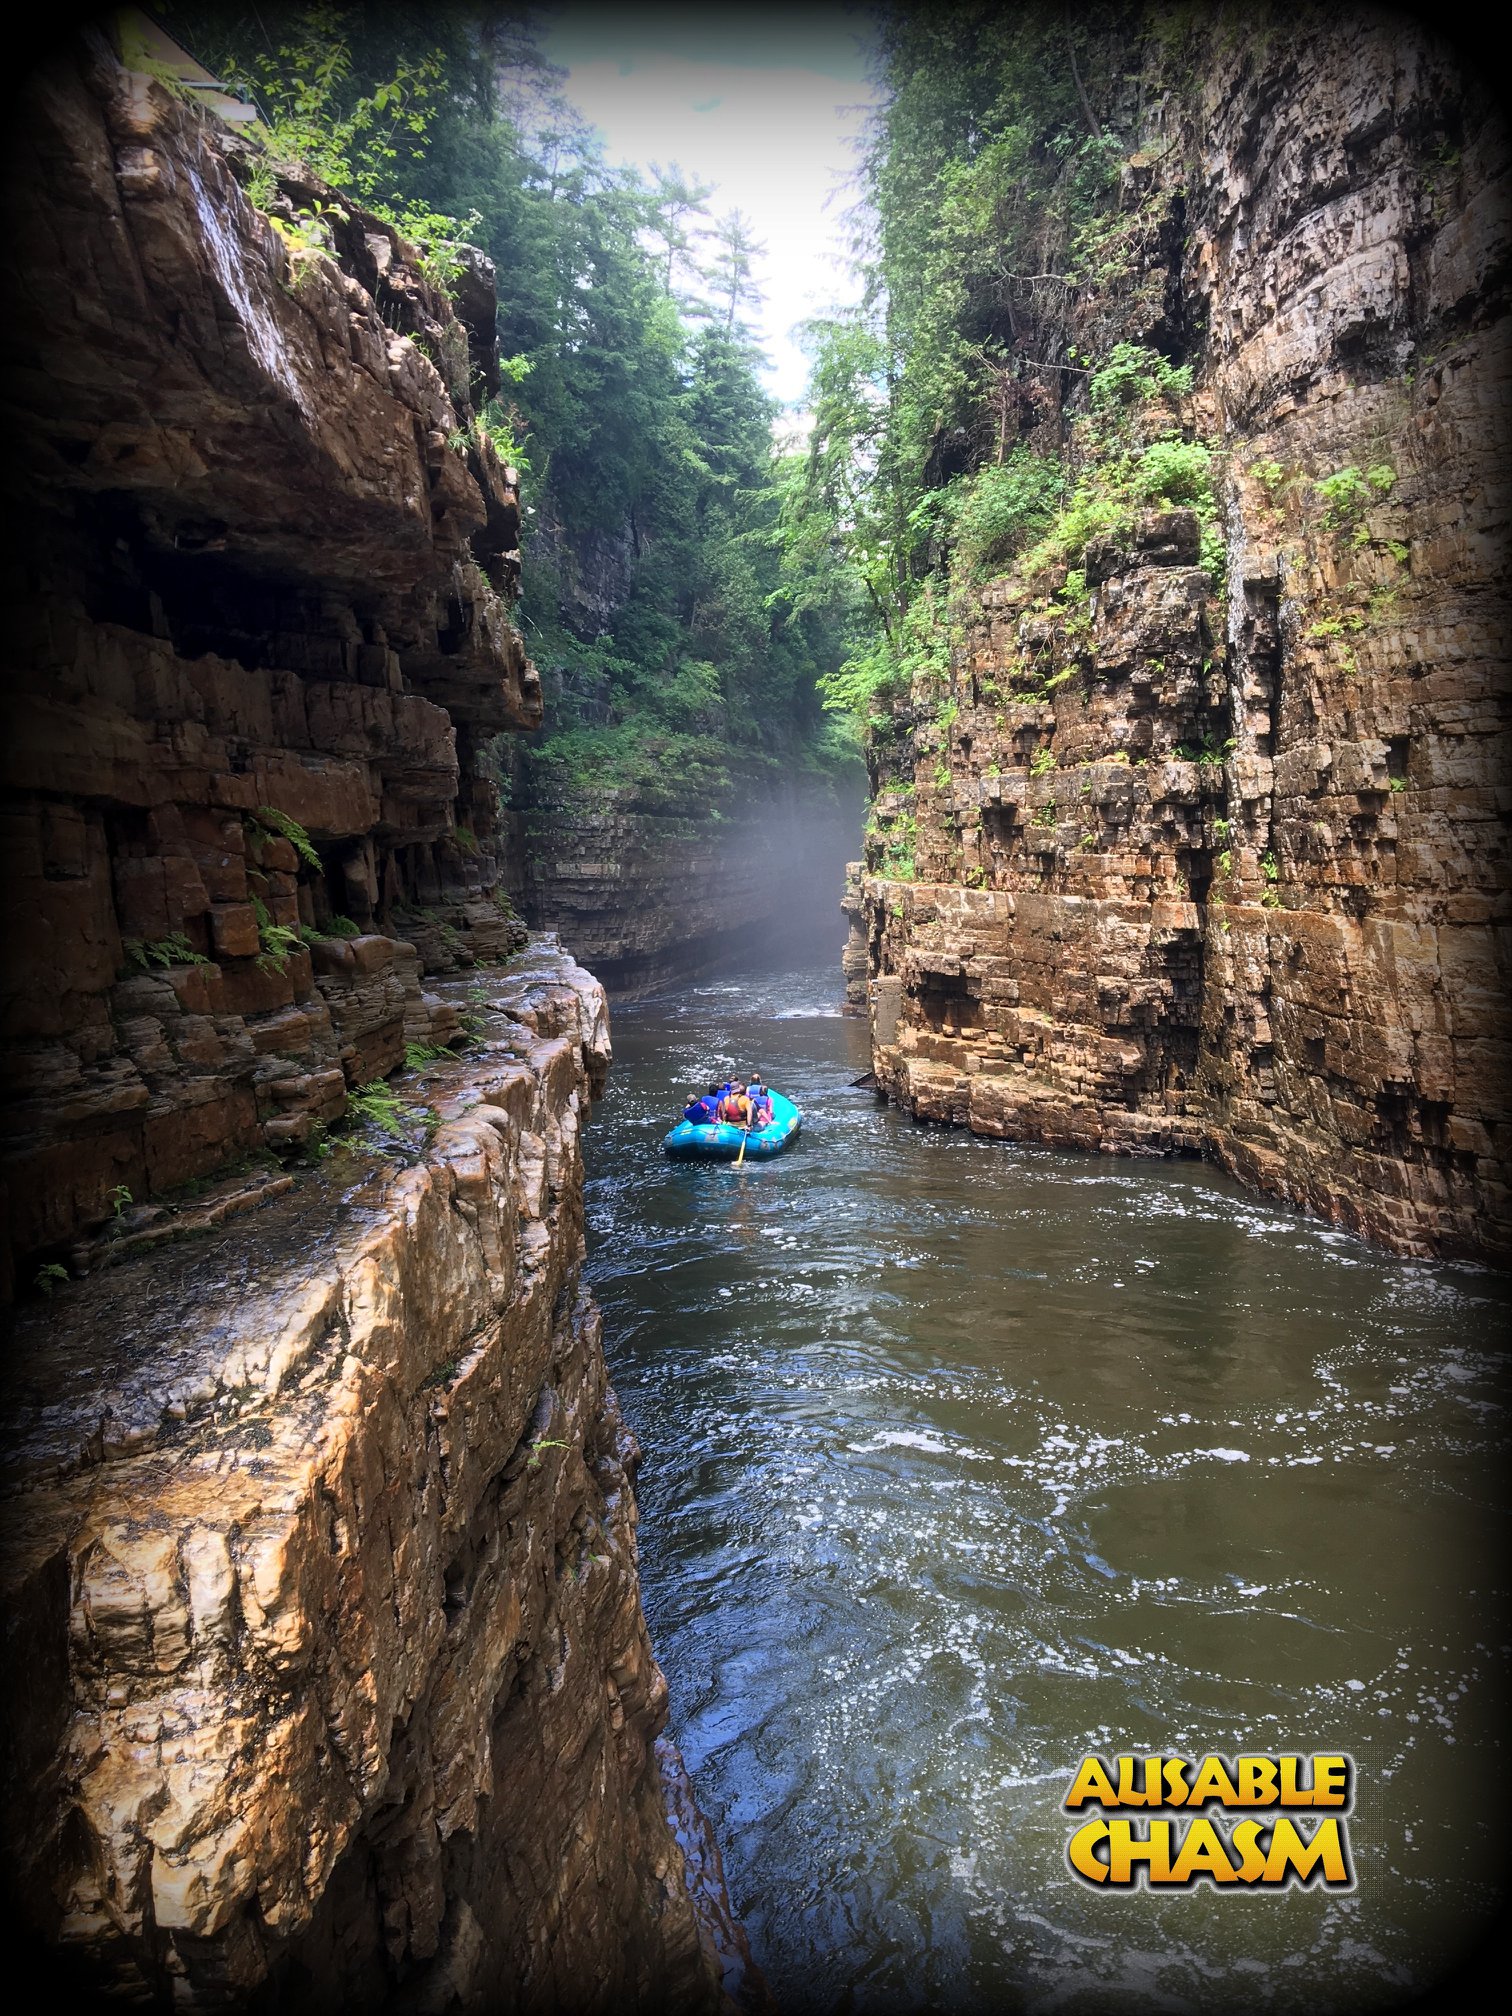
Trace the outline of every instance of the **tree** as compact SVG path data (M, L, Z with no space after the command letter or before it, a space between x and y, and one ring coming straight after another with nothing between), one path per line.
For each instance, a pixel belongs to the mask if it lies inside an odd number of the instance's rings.
M766 294L754 277L755 261L766 256L767 247L753 236L749 221L738 208L733 208L720 219L711 233L715 255L703 275L713 297L714 312L727 334L733 335L738 328L745 330L744 311L761 306Z
M689 228L690 219L707 219L706 202L713 193L713 185L685 175L675 162L667 168L651 163L652 186L648 194L646 232L658 245L658 258L663 262L662 283L667 294L678 299L673 280L680 272L690 280L699 277L697 266L691 255L697 238L705 234L706 228Z

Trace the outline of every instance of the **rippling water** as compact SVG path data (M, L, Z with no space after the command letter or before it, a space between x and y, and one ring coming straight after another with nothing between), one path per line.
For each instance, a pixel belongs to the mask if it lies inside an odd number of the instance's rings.
M692 989L673 1002L616 1011L612 1085L589 1137L591 1274L606 1311L611 1372L644 1449L641 1543L647 1612L672 1691L674 1729L723 1843L732 1894L779 2000L788 2010L1372 2008L1427 1977L1492 1899L1486 1785L1501 1780L1503 1494L1494 1468L1508 1418L1499 1342L1509 1284L1486 1272L1401 1262L1254 1197L1203 1166L1076 1157L918 1126L851 1083L867 1066L864 1029L838 1016L831 969ZM1347 1750L1358 1764L1353 1894L1094 1893L1068 1872L1062 1799L1081 1756L1088 1751ZM759 1068L806 1111L803 1140L782 1159L746 1166L668 1164L658 1144L684 1093L728 1066Z

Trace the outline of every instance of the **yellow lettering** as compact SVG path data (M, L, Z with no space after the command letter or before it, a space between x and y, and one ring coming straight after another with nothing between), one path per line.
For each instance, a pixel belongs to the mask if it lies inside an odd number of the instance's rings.
M1187 1803L1194 1806L1202 1804L1211 1799L1218 1799L1226 1806L1235 1804L1237 1796L1222 1758L1209 1756L1202 1759L1192 1786Z
M1068 1846L1068 1857L1074 1870L1092 1882L1106 1883L1109 1873L1108 1865L1097 1858L1095 1850L1108 1837L1109 1827L1106 1821L1096 1820L1087 1823L1077 1830Z
M1200 1817L1191 1822L1170 1873L1171 1883L1181 1885L1200 1874L1211 1875L1218 1883L1229 1883L1235 1880L1237 1872L1230 1860L1223 1837L1211 1820Z
M1237 1761L1239 1803L1246 1806L1259 1807L1276 1805L1278 1797L1278 1774L1275 1762L1266 1756L1241 1756Z
M1184 1775L1186 1764L1182 1758L1172 1758L1165 1761L1164 1776L1167 1796L1165 1804L1178 1807L1186 1803L1187 1785Z
M1279 1758L1280 1802L1283 1806L1311 1806L1312 1796L1310 1787L1298 1784L1303 1760L1299 1757L1287 1755Z
M1338 1819L1331 1818L1320 1821L1310 1841L1304 1841L1293 1821L1283 1816L1275 1824L1262 1878L1266 1885L1282 1884L1291 1871L1305 1882L1314 1869L1321 1867L1324 1883L1331 1885L1347 1885L1350 1880Z
M1162 1820L1150 1821L1148 1839L1137 1835L1134 1830L1141 1823L1125 1820L1116 1820L1109 1824L1109 1880L1113 1885L1128 1886L1134 1882L1134 1863L1143 1861L1147 1867L1151 1884L1167 1884L1170 1880L1170 1848L1173 1822Z
M1266 1858L1258 1843L1263 1830L1262 1822L1247 1819L1236 1826L1233 1833L1233 1846L1240 1858L1237 1872L1239 1881L1247 1885L1254 1883L1262 1877L1266 1866Z
M1117 1759L1118 1769L1118 1804L1126 1806L1158 1806L1164 1803L1161 1790L1159 1759L1145 1758L1142 1773L1138 1779L1139 1761L1132 1756L1121 1756ZM1155 1783L1151 1785L1152 1773Z
M1320 1755L1313 1758L1313 1806L1344 1806L1348 1801L1349 1762L1343 1755Z
M1118 1803L1117 1796L1105 1765L1094 1755L1084 1759L1063 1804L1067 1810L1074 1810L1091 1801L1110 1807Z

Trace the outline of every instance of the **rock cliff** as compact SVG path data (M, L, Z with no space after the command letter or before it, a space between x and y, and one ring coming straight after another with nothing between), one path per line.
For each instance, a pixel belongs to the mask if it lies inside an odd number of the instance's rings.
M665 1804L676 1753L655 1753L667 1693L647 1640L635 1571L634 1445L606 1383L596 1310L582 1288L580 1129L610 1060L602 990L566 956L545 947L493 978L477 1055L433 1064L412 1091L430 1123L405 1155L339 1157L221 1238L127 1259L20 1322L8 1366L3 1558L9 1614L10 1876L28 1920L121 1994L172 1996L178 2006L404 2007L710 2008L717 1997Z
M614 995L631 997L677 983L758 948L799 945L805 953L821 908L834 916L817 894L844 853L853 825L831 791L775 792L768 787L751 793L753 803L718 823L625 801L588 811L579 801L531 812L520 905L532 924L557 932L581 954Z
M519 933L494 900L501 877L496 790L478 769L486 737L540 720L539 685L509 616L519 499L467 405L469 374L489 361L391 229L326 192L326 252L285 238L241 193L232 138L95 40L38 74L18 110L4 384L15 443L6 562L9 641L0 768L5 794L4 1182L8 1240L23 1266L67 1260L70 1241L131 1199L200 1179L239 1154L295 1146L343 1111L348 1089L394 1069L408 1041L445 1038L419 984L419 970L502 953Z
M634 1447L607 1383L596 1310L582 1287L581 1128L610 1058L602 989L553 943L532 943L499 894L520 879L483 752L493 734L540 721L540 687L511 619L519 500L469 402L493 376L491 278L476 262L455 281L463 319L388 225L287 175L253 208L239 141L89 33L38 75L16 113L6 418L19 442L1 761L6 788L5 1207L22 1299L6 1351L0 1558L10 1624L4 1652L5 1897L66 1990L193 2008L713 2009L749 1960L675 1749L635 1580Z
M872 746L874 800L867 860L848 894L853 995L864 946L878 1084L919 1115L1002 1136L1125 1153L1201 1153L1262 1188L1407 1252L1507 1256L1507 890L1501 728L1505 712L1508 200L1505 120L1448 52L1405 16L1305 14L1285 36L1215 37L1198 79L1152 94L1146 132L1128 164L1107 286L1084 288L1069 313L1084 356L1132 340L1193 364L1197 390L1159 418L1214 451L1224 549L1217 586L1193 511L1152 510L1122 535L1089 543L1084 573L1049 599L1012 575L959 593L947 693L920 682ZM1086 375L1067 371L1025 399L1024 426L1056 433L1086 399Z

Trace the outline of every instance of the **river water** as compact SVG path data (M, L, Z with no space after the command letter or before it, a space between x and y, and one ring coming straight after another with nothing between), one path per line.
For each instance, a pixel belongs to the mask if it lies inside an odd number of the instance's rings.
M672 1726L723 1844L731 1895L786 2011L1322 2009L1381 2006L1431 1976L1495 1896L1501 1823L1486 1794L1502 1782L1504 1500L1495 1467L1508 1419L1499 1343L1509 1284L1484 1271L1402 1262L1255 1197L1202 1165L1077 1157L918 1125L851 1083L867 1066L864 1028L840 1016L834 967L721 981L615 1014L612 1083L588 1136L591 1277L604 1307L611 1373L643 1448L641 1549L646 1608L672 1691ZM1094 1892L1068 1870L1063 1796L1084 1753L1347 1752L1355 1759L1354 1893ZM757 1068L806 1111L803 1139L784 1157L742 1168L666 1162L659 1141L685 1093L728 1068Z

